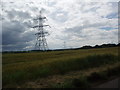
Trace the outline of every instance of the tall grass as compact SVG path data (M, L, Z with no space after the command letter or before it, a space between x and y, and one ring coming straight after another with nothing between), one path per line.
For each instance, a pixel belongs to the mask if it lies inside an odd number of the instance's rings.
M2 70L3 86L5 86L11 84L17 84L25 82L30 80L34 80L39 78L46 77L50 75L59 74L64 74L70 71L80 70L97 67L102 66L100 65L110 64L114 63L118 61L118 47L113 47L115 48L106 48L96 49L92 49L86 50L88 49L78 50L58 51L52 52L28 53L21 53L13 54L9 53L7 54L3 54L2 59Z
M94 72L89 75L83 75L85 76L82 75L78 78L66 79L61 83L59 83L51 84L51 87L56 88L88 88L95 87L95 86L100 84L108 80L113 77L118 76L119 78L120 72L120 66L119 65L112 68L109 68L102 71L96 72Z
M32 64L26 68L26 67L17 68L15 69L17 70L12 70L16 68L14 67L9 69L8 68L4 70L3 71L3 85L6 85L12 83L18 83L18 84L25 81L30 80L34 80L38 78L46 77L50 75L59 74L65 74L65 73L70 71L81 70L91 68L98 67L102 65L116 63L114 62L118 62L118 56L110 54L105 54L101 55L95 55L89 56L82 58L73 58L65 60L64 61L64 57L63 60L54 60L51 62L46 63L42 64L39 64L35 66L34 64L32 67Z

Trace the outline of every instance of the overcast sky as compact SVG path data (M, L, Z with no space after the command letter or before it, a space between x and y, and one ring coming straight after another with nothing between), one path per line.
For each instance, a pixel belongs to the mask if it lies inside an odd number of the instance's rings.
M112 0L107 0L107 2L92 2L89 0L84 0L87 2L83 2L83 0L31 0L23 0L25 1L19 0L3 0L1 8L3 9L1 11L2 17L0 17L0 26L2 22L2 29L0 29L0 37L2 34L2 40L3 50L29 50L34 49L36 38L34 34L38 31L37 30L32 28L30 28L38 23L32 19L36 18L38 14L40 9L42 9L43 13L43 15L47 17L48 20L44 23L46 24L50 24L51 28L45 28L49 33L50 35L46 37L49 49L63 48L64 42L66 42L66 48L73 48L80 47L86 45L94 45L98 44L99 45L105 43L118 43L118 5L117 0L115 1L117 2L108 2Z

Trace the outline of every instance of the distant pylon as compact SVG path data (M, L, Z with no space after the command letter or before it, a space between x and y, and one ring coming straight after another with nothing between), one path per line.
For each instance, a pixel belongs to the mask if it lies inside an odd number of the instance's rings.
M35 50L40 50L44 51L48 50L48 46L45 36L49 34L47 31L45 31L44 27L47 26L51 27L48 25L43 25L43 23L46 18L47 17L43 17L42 15L42 11L40 9L39 15L37 19L33 19L38 21L38 25L37 25L32 28L37 28L38 32L35 34L37 39L36 38Z
M64 40L64 49L66 49L66 42Z

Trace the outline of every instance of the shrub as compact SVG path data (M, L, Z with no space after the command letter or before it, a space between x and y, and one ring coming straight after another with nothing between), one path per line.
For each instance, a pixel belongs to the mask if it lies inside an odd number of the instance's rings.
M87 80L90 82L94 82L104 80L108 79L107 78L107 76L106 72L93 72L89 77L88 75Z
M120 66L116 67L111 69L112 68L108 68L106 72L107 72L107 76L109 77L115 75L120 75Z
M74 87L83 88L88 88L89 86L89 84L86 78L87 77L82 77L84 76L80 77L79 79L74 79L72 80L72 84Z

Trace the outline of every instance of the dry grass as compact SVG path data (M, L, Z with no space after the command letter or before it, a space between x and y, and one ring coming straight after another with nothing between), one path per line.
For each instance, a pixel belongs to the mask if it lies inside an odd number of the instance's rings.
M63 75L56 75L50 76L43 78L32 81L29 81L25 83L20 86L18 86L16 87L23 88L47 88L55 86L53 85L58 85L62 84L67 80L79 79L81 76L86 76L86 77L91 75L92 73L97 72L101 72L105 71L109 69L113 69L119 67L120 67L120 62L118 63L117 63L110 65L109 64L103 67L103 66L95 68L85 70L73 71L67 73ZM95 83L98 84L100 83Z
M14 54L10 53L7 54L3 54L3 62L2 60L3 66L3 86L5 86L12 87L20 84L24 82L29 82L30 80L32 81L37 79L40 78L46 77L57 74L62 74L75 70L81 70L86 68L87 69L97 67L92 65L94 64L94 62L98 63L98 66L101 66L102 63L103 65L108 63L109 65L109 60L106 61L108 62L104 62L104 59L102 62L98 62L101 61L99 58L103 59L106 58L105 60L108 59L110 59L112 62L113 63L117 62L118 52L118 47L113 47L115 48L107 48L93 49L75 50L57 51L45 52L19 53ZM88 65L89 63L85 63L90 61L93 62L93 63L90 63L90 66ZM98 59L99 60L97 61L94 59ZM83 65L83 66L80 65L84 64ZM12 85L10 84L13 83ZM112 58L109 58L110 57ZM85 66L86 65L88 66Z

